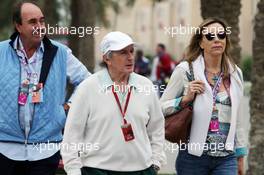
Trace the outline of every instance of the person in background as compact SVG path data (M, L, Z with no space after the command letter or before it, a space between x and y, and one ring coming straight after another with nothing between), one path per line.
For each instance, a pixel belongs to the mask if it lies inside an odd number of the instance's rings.
M135 70L134 68L135 73L136 73L140 75L145 76L145 77L149 75L150 71L149 66L149 61L145 56L144 58L143 52L142 50L138 50L136 51L135 64Z
M159 95L161 96L163 93L164 89L165 89L168 82L169 78L171 75L175 66L175 62L172 59L170 55L166 52L166 48L164 44L160 43L159 43L156 48L156 52L157 56L155 57L153 61L153 65L151 77L152 81L154 81L159 87Z
M156 76L157 74L157 79L163 81L171 76L174 66L174 64L170 55L166 52L166 48L164 44L159 43L157 46L156 51L157 55L159 59L159 63L158 61Z

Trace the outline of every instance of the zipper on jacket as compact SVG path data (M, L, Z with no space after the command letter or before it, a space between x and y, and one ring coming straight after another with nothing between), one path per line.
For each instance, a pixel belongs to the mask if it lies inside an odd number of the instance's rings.
M30 129L27 136L26 137L26 143L28 143L28 138L32 129L33 124L34 120L35 112L35 104L34 104L32 116L32 120L30 125Z
M19 115L20 117L19 113L20 115L20 109L19 111L20 107L20 106L17 102L18 108L18 113L17 111L18 116L17 121L18 119L19 128L20 128L22 133L23 133L25 141L24 142L26 145L27 143L27 139L25 133L21 127L20 119ZM21 66L19 61L18 59L19 69L19 81L18 94L20 93L20 89L21 79Z

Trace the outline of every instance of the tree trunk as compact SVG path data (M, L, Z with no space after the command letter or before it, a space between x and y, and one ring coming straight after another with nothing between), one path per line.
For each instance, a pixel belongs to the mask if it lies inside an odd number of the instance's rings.
M228 24L231 28L232 33L231 36L231 41L233 48L232 46L231 54L235 62L238 64L240 63L241 53L241 48L239 44L240 39L239 38L239 16L241 12L240 10L241 8L241 4L240 0L201 0L201 11L203 19L205 19L209 17L218 17L224 19Z
M95 65L94 50L94 38L93 34L87 35L85 33L84 37L79 37L83 35L76 34L76 35L71 34L67 35L69 36L69 47L71 48L72 52L86 67L91 73L93 73ZM71 23L70 27L74 27L78 30L78 27L90 27L94 28L95 26L95 20L96 16L95 11L95 5L93 0L71 0L70 10L71 12ZM73 85L72 85L68 83L67 90L67 99L69 98L73 91Z
M253 43L253 58L252 81L251 98L250 103L251 123L250 140L249 163L249 167L247 175L263 175L264 171L264 165L263 167L264 157L264 127L263 129L264 123L264 99L263 101L264 93L264 89L263 91L264 83L264 25L264 0L260 0L258 4L258 12L255 18L255 27L254 25L255 37Z
M71 12L71 22L70 26L74 27L78 27L79 23L79 17L78 12L79 8L78 6L78 2L77 0L75 1L76 0L71 0L70 10ZM73 54L78 57L79 49L78 50L79 46L78 37L77 35L68 35L69 45L69 46L71 49Z
M72 50L74 55L85 65L90 72L93 72L95 66L94 51L94 39L93 30L91 34L84 34L84 37L80 37L82 36L80 33L75 35L69 35L69 46ZM85 29L90 26L94 30L95 25L95 5L93 0L72 0L71 3L71 13L72 19L71 26L76 27L84 27Z
M59 7L59 2L58 4L57 0L53 1L55 0L46 0L42 2L43 10L43 14L44 12L46 25L47 27L48 25L54 27L58 24L59 20L59 14L57 10ZM52 34L47 36L50 37L48 38L55 39L56 34Z
M45 0L45 2L43 6L43 12L45 16L45 19L46 23L50 25L51 26L56 26L54 25L58 24L59 19L59 15L57 10L59 7L59 2L58 4L57 0Z

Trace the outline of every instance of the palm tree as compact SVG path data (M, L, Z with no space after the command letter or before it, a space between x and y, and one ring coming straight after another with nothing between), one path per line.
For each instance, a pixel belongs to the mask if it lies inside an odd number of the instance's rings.
M229 1L223 0L201 0L201 11L203 19L210 17L218 17L224 19L228 24L231 28L232 33L231 36L231 42L233 46L233 50L232 48L231 54L234 59L234 60L238 65L240 62L241 53L241 48L239 44L240 39L239 38L239 16L241 12L240 10L241 8L241 4L240 0L227 0Z
M252 81L251 98L250 103L251 123L250 140L249 163L249 167L247 175L263 175L264 169L263 163L264 161L264 154L263 150L264 146L264 131L263 127L264 123L264 100L263 102L264 92L263 88L264 86L264 49L263 51L264 45L264 0L260 0L258 4L258 13L256 14L254 23L255 23L254 29L255 33L255 37L253 43L253 62Z

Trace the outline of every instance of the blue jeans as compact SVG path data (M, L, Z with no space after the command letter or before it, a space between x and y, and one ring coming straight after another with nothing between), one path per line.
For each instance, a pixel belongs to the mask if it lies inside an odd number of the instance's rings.
M237 159L234 153L225 157L214 157L206 155L203 154L201 157L195 156L190 154L186 151L180 151L177 158L176 163L176 167L177 175L237 175Z

